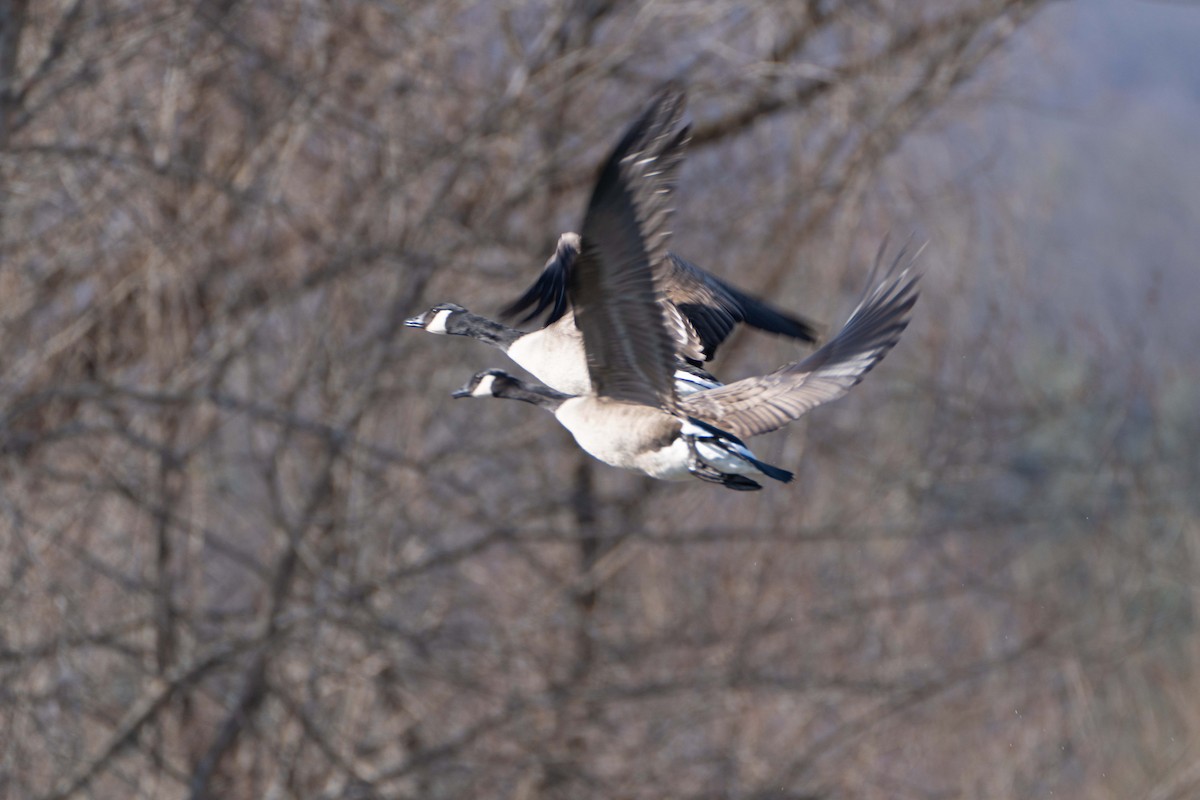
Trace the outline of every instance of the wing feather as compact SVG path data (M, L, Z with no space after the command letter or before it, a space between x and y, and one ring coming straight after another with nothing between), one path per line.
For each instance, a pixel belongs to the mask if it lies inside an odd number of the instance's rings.
M593 391L601 397L667 408L674 408L674 344L660 302L660 275L665 257L675 181L689 131L680 125L685 102L682 92L673 87L663 92L630 128L604 164L590 199L580 234L581 250L567 276L567 293L584 340Z
M672 252L667 252L661 301L671 320L672 335L676 338L676 351L679 356L698 364L712 359L717 349L728 337L738 323L744 323L761 330L810 342L818 340L818 326L802 317L792 315L736 288ZM542 326L547 326L559 320L567 309L567 286L570 272L579 254L580 236L574 233L564 233L560 237L556 250L533 285L520 297L501 311L503 318L513 318L525 312L518 322L527 323L551 309Z
M810 356L769 373L689 395L680 402L680 410L743 438L775 430L795 420L814 407L842 396L879 362L896 343L908 324L919 293L916 286L920 276L914 271L911 259L901 267L907 251L903 248L881 280L874 280L883 253L881 248L868 290L839 333Z
M744 323L764 331L812 342L817 341L817 327L811 322L783 311L734 287L673 253L669 253L664 289L667 300L679 308L691 325L693 336L681 352L684 357L700 361L710 360L738 323Z
M547 327L560 319L566 311L568 301L567 288L569 272L579 253L580 247L580 236L576 233L568 232L560 235L555 252L547 262L542 273L531 287L520 297L500 311L502 318L510 319L533 307L519 322L526 323L538 317L549 307L550 313L542 327Z

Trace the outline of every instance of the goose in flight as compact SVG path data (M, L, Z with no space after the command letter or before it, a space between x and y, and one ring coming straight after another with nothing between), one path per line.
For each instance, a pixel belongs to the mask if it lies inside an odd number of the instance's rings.
M902 251L882 277L876 281L882 248L868 290L839 333L808 357L766 374L680 396L674 378L678 339L671 333L678 325L660 302L658 286L670 262L665 258L670 193L661 190L677 163L672 146L683 107L683 94L669 89L632 125L603 166L590 199L581 232L579 252L565 280L567 296L583 341L590 387L586 394L574 394L522 381L496 369L477 373L454 397L489 396L523 400L551 410L586 452L606 463L662 479L677 480L691 476L739 490L760 490L759 476L789 482L793 473L757 460L742 439L783 427L817 405L844 395L893 347L908 323L917 295L917 276Z
M496 347L552 389L578 396L592 391L583 337L576 323L568 289L581 254L581 235L569 232L561 235L555 252L532 287L500 313L506 319L528 311L521 323L547 315L542 328L526 332L473 313L454 303L441 303L405 321L405 325L434 333L466 336ZM677 391L683 394L720 385L703 367L739 322L764 331L816 343L817 327L811 322L778 309L730 285L675 254L663 250L655 255L663 262L656 271L659 304L669 323L675 357L674 376ZM659 201L665 212L674 189L676 174L690 130L684 126L659 143L654 162L662 170L646 179L661 195Z

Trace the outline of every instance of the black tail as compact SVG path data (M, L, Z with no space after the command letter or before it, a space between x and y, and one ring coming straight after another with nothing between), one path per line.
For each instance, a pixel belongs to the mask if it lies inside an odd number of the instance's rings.
M794 473L778 467L763 462L751 456L743 456L746 460L750 462L766 476L781 482L788 483L794 479Z

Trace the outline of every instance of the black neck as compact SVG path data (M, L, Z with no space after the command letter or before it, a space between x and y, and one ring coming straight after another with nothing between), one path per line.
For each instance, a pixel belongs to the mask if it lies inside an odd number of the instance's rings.
M530 403L552 411L556 410L565 400L570 399L573 395L562 393L545 386L529 384L516 378L512 378L506 384L497 391L496 396Z
M522 336L524 332L475 314L466 312L456 327L448 332L472 337L505 350L515 341Z

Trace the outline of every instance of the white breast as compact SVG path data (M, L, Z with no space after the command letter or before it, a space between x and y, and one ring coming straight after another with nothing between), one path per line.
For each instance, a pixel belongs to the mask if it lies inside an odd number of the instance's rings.
M589 394L591 389L582 337L569 318L564 318L549 327L529 333L515 341L507 350L508 356L548 386L560 392L576 395Z

